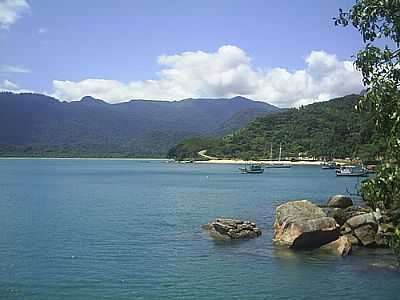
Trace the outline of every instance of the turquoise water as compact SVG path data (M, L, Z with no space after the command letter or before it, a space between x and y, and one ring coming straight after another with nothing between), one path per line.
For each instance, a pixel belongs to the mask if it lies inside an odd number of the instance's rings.
M240 174L235 165L168 164L164 162L149 162L114 160L0 160L0 299L269 299L400 299L400 273L392 268L393 258L386 250L357 251L353 256L344 258L313 252L295 252L274 247L271 243L275 207L286 200L307 199L324 204L329 195L346 192L346 188L353 189L358 179L350 178L336 178L333 172L315 167L296 167L289 169L267 169L263 175ZM255 220L264 233L259 239L234 243L216 243L199 226L215 218L223 216Z

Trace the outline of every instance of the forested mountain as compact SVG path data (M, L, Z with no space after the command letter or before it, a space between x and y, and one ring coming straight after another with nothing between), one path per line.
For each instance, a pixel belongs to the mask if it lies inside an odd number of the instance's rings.
M303 156L344 158L349 157L358 157L366 159L371 159L381 154L381 138L377 136L373 122L368 113L355 111L358 95L350 95L345 97L338 98L325 102L317 103L302 107L286 110L276 114L266 115L251 122L244 128L220 138L192 138L185 141L172 148L169 152L169 157L181 159L186 158L196 158L198 151L206 149L208 155L227 158L260 159L270 158L271 144L273 148L273 158L277 158L280 144L282 145L282 157L294 157Z
M168 150L177 143L186 138L196 136L226 134L244 126L251 120L258 116L279 111L278 108L263 102L254 101L241 97L237 97L230 99L187 99L173 102L142 100L134 100L124 103L112 104L90 97L84 97L80 101L70 102L63 102L48 96L37 94L24 94L0 93L0 156L89 157L136 157L141 156L158 157L165 156Z

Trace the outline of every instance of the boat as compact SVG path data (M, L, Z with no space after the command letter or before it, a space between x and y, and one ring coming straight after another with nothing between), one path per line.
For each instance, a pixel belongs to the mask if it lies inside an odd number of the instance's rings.
M247 165L244 167L238 169L244 174L260 174L264 172L264 169L262 165L258 164L250 164L252 165Z
M279 157L278 162L279 163L273 163L265 164L264 167L267 168L291 168L291 165L279 162L281 161L282 148L280 143ZM271 153L270 155L272 160L272 143L271 145Z
M321 168L324 169L335 169L337 168L337 164L334 162L324 162L321 164Z
M368 176L368 172L364 167L360 166L342 166L340 169L336 170L336 176L349 176L360 177L364 177Z

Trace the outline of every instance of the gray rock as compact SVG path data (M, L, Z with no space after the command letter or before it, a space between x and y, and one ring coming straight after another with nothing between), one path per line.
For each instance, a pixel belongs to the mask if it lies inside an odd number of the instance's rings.
M378 223L377 221L374 213L364 213L366 214L357 215L347 220L346 223L348 225L353 229L355 229L361 226L368 224L370 224L375 230L376 231L378 227Z
M373 246L375 245L376 233L376 227L371 224L365 224L354 229L354 234L360 242L362 246Z
M352 199L348 196L342 195L336 195L334 196L333 196L328 199L328 204L327 202L328 207L341 208L345 208L349 207L353 205Z
M300 200L286 203L277 207L276 212L276 217L274 225L275 232L274 237L274 242L280 244L288 246L289 248L298 249L310 249L317 248L323 245L331 242L335 240L339 237L339 227L334 219L326 216L322 209L306 200Z
M371 212L370 210L365 208L359 207L349 207L345 209L339 208L332 208L328 211L327 215L335 219L337 223L341 226L349 219L355 216Z
M232 240L249 239L257 237L261 235L261 229L257 228L254 222L238 220L230 219L217 219L209 224L202 225L202 228L209 231L211 237L222 240Z

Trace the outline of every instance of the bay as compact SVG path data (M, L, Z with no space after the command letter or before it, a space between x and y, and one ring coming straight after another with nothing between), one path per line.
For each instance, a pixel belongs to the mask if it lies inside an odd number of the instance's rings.
M236 165L172 164L160 161L115 160L8 159L0 161L0 299L293 299L362 299L398 299L400 273L393 268L394 259L388 250L359 250L349 257L334 257L314 251L296 252L276 247L271 243L275 210L276 206L288 200L309 199L316 203L325 203L330 195L352 191L357 183L356 178L337 178L332 171L310 166L296 166L290 169L267 169L263 175L240 174ZM213 241L200 226L218 217L230 217L254 220L264 233L261 237L253 240L234 243L220 243Z

